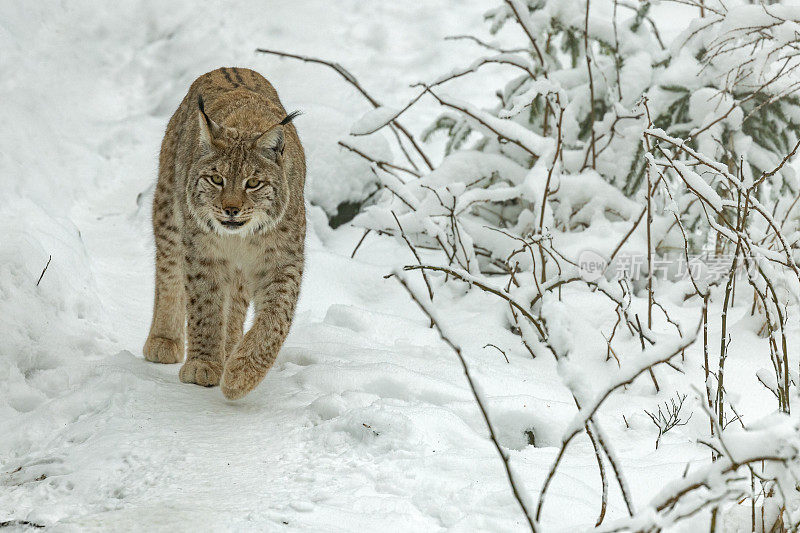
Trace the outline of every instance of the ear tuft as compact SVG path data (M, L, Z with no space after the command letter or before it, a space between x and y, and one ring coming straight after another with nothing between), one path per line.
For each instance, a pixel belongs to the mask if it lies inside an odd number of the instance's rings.
M279 122L280 125L285 125L290 123L293 119L302 114L303 113L299 110L295 110L287 115L284 119Z
M215 135L218 134L221 127L208 117L205 110L203 96L198 94L197 104L199 113L198 114L200 141L205 148L210 149Z
M288 114L279 122L264 132L253 141L252 147L261 151L265 157L272 159L277 161L279 155L283 154L285 143L285 137L283 127L288 124L295 118L301 114L299 109Z

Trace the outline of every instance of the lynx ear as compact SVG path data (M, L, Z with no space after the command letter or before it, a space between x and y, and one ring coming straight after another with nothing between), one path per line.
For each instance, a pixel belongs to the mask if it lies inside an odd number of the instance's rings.
M277 160L278 155L282 155L284 148L284 134L282 124L276 124L263 133L253 141L253 148L260 151L269 159Z
M200 141L206 148L211 148L214 137L218 135L221 129L219 125L210 119L206 113L204 107L204 102L202 96L198 94L198 121L199 125Z
M257 149L263 152L265 156L271 159L277 160L278 156L283 154L285 137L283 127L291 122L296 116L300 115L300 111L293 111L277 124L268 129L253 141L253 148Z

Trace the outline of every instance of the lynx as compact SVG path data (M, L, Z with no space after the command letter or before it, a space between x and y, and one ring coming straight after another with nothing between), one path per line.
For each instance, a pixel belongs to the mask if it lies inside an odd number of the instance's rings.
M240 399L259 384L273 364L289 330L299 293L304 259L305 213L303 194L305 175L305 153L291 120L299 113L286 113L273 86L257 72L242 68L221 68L198 77L169 122L160 150L158 179L153 202L153 225L156 248L155 300L151 328L143 350L146 360L162 363L180 363L188 355L178 374L182 382L208 386L219 385L228 399ZM243 335L245 317L251 300L255 310L253 326Z

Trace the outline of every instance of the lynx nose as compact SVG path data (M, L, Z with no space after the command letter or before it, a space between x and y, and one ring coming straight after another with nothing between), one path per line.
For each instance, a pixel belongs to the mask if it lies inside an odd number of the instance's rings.
M223 209L225 213L228 217L235 217L239 214L240 210L238 207L227 207Z

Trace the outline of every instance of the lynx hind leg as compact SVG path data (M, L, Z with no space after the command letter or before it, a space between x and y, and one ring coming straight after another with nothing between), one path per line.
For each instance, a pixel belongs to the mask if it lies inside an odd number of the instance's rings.
M240 276L233 281L230 293L226 326L227 330L226 338L225 357L229 357L233 352L241 341L243 337L243 330L249 303L249 295L244 285L244 279Z
M156 248L156 271L154 308L150 331L143 349L144 356L149 361L161 363L177 363L183 361L185 344L185 322L186 312L183 267L183 252L179 232L168 197L157 188L153 209L153 220Z

